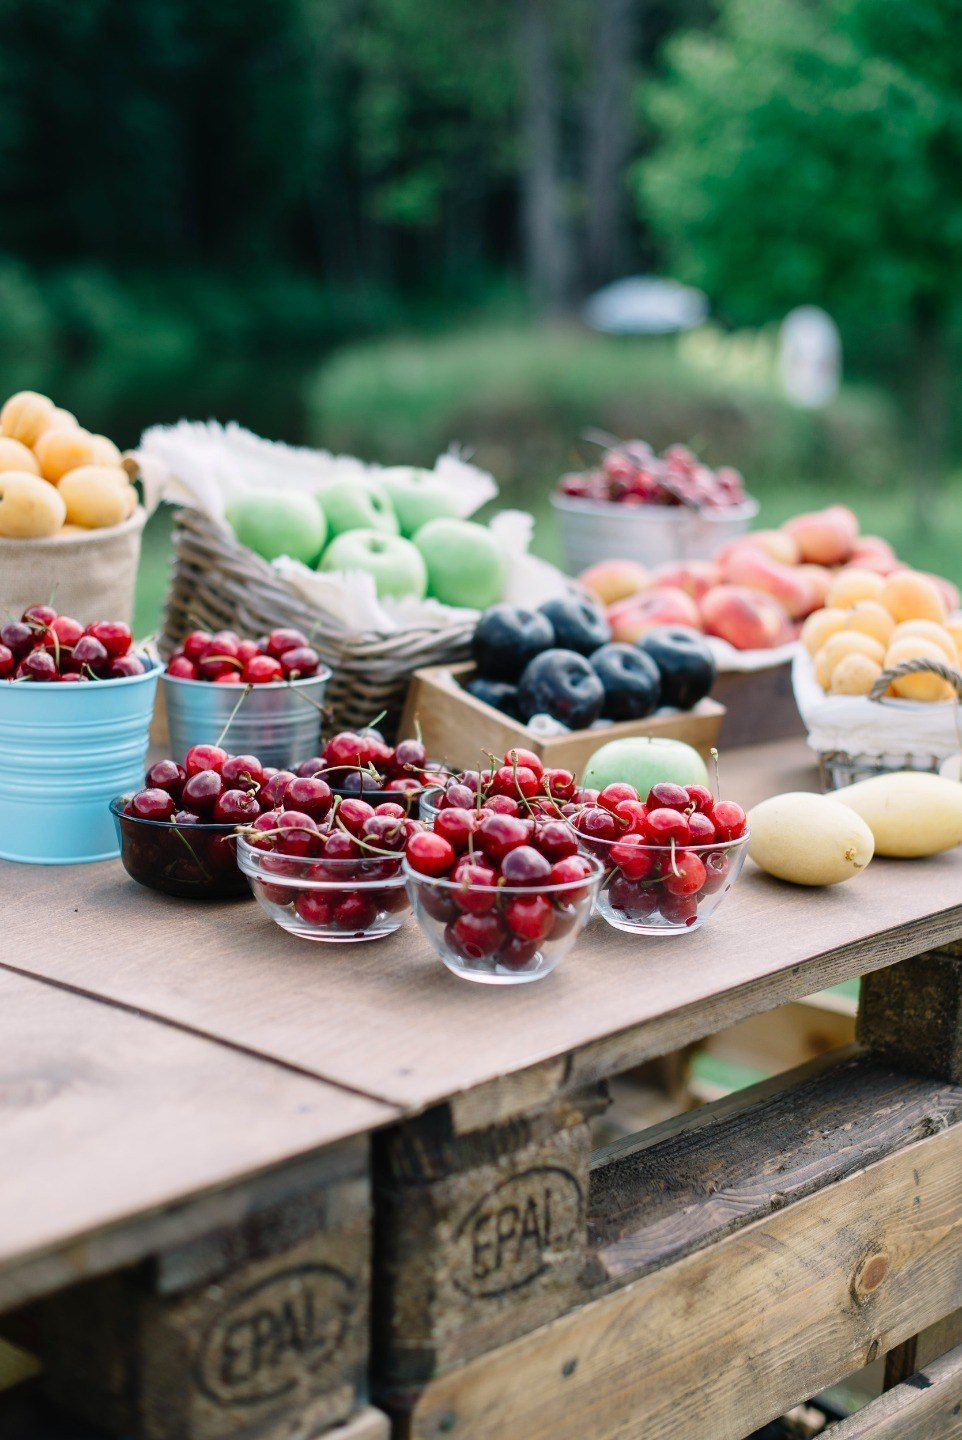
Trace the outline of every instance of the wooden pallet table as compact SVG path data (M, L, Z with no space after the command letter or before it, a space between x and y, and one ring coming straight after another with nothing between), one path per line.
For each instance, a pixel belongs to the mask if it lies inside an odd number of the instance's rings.
M542 1440L735 1440L880 1355L921 1355L915 1340L962 1306L962 962L962 854L919 863L876 861L856 883L817 893L786 888L749 867L709 927L684 938L638 942L593 920L577 953L546 983L504 992L466 985L443 970L410 923L392 940L335 954L289 940L254 905L195 907L138 890L116 865L88 867L51 888L47 874L17 871L18 903L5 923L4 967L154 1019L182 1034L382 1109L373 1117L374 1244L372 1394L393 1415L397 1437ZM597 1151L591 1123L605 1103L605 1080L647 1060L859 974L864 982L860 1044ZM930 1358L838 1438L926 1434L928 1440L957 1435L962 1365L951 1356ZM725 790L749 802L777 790L815 788L816 776L803 745L790 740L729 757ZM42 935L26 915L44 914Z

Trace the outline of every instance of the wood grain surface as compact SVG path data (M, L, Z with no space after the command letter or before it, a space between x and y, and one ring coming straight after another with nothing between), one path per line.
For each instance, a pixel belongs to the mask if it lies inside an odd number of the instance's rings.
M959 1440L962 1435L962 1347L941 1356L854 1415L823 1432L823 1440Z
M386 1107L160 1023L0 970L0 1151L3 1157L0 1190L0 1309L42 1291L136 1258L158 1235L185 1240L194 1229L239 1218L224 1201L211 1208L223 1187L248 1180L254 1188L236 1201L241 1208L271 1198L271 1168L285 1165L284 1188L308 1181L317 1149L385 1122L391 1112ZM153 1228L129 1229L132 1217L152 1218ZM178 1214L178 1204L190 1197L192 1214Z
M771 880L748 862L739 883L704 930L664 940L627 936L596 918L564 965L543 983L506 990L470 985L445 971L410 918L397 936L359 947L328 947L294 939L280 930L253 901L211 906L171 899L135 885L118 862L51 872L40 867L0 866L0 892L15 884L17 904L6 909L0 962L168 1019L411 1111L537 1065L576 1054L581 1079L610 1073L850 976L887 965L962 935L962 852L923 861L876 861L857 880L824 891L801 889ZM768 793L817 785L811 755L801 742L790 741L732 755L723 769L723 791L750 803Z

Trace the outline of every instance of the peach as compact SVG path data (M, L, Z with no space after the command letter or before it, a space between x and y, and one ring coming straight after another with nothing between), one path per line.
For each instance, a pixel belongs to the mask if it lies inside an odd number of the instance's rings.
M577 577L577 581L604 605L609 605L634 595L647 588L650 583L650 573L641 565L629 560L609 559L600 562L586 569Z
M915 619L927 619L942 624L946 615L946 608L940 591L928 577L909 570L900 570L887 577L880 598L882 602L897 622Z
M864 655L853 653L843 657L834 667L831 674L830 687L831 694L867 696L882 672L882 667L876 662Z
M797 567L797 572L800 578L804 578L808 582L816 601L817 606L826 606L829 589L833 578L833 572L825 566L805 562Z
M890 642L895 629L895 623L888 611L882 604L874 600L864 600L856 603L847 613L846 629L865 633L886 647Z
M876 640L860 632L845 630L837 633L829 638L819 650L815 658L816 676L823 689L828 690L835 667L841 660L850 655L857 654L867 657L881 668L885 657L884 647Z
M95 451L91 436L78 427L46 430L38 439L35 446L35 454L40 466L40 472L46 480L56 484L69 471L94 463Z
M725 566L726 578L729 583L746 586L770 595L779 602L791 619L801 619L817 607L811 586L803 577L799 578L797 570L772 559L760 552L747 547L732 553Z
M23 539L48 537L58 532L66 517L66 507L57 489L33 473L8 471L0 474L0 536Z
M17 440L3 436L0 440L0 472L9 471L14 471L39 475L40 468L32 450Z
M785 522L782 529L796 540L803 561L825 565L838 565L846 562L851 555L858 533L858 523L853 513L845 507L833 506L823 511L803 514Z
M806 619L802 627L800 638L810 655L814 655L831 636L846 628L848 619L847 611L836 608L826 608L815 612Z
M960 602L960 593L958 587L952 582L944 577L927 572L916 572L921 574L932 581L941 594L947 613L958 609Z
M782 530L761 529L751 532L744 540L755 548L761 551L771 559L786 565L798 565L801 560L801 554L797 543L792 536Z
M769 595L746 587L728 584L716 587L701 601L701 611L706 631L725 640L737 649L767 649L776 647L791 638L790 622L784 608Z
M50 398L31 391L22 391L11 396L0 410L0 431L28 446L32 446L49 423L55 408Z
M890 544L879 536L859 536L850 556L850 563L884 576L892 572L899 564Z
M830 605L847 608L862 600L877 600L883 590L884 580L877 573L849 565L842 568L835 576L830 585L827 598Z
M612 629L612 640L624 643L632 643L650 630L665 625L682 626L698 630L702 628L698 609L691 597L678 588L661 587L651 589L608 608L607 617Z
M709 590L721 582L722 577L718 566L713 561L699 560L691 560L682 562L667 562L657 566L653 572L653 579L657 585L681 589L696 601L700 601Z
M903 698L924 702L942 701L954 698L955 692L950 683L932 672L921 672L900 677L892 682L891 689L895 694ZM954 660L948 660L942 648L933 641L922 636L907 636L890 645L885 657L886 670L909 660L924 659L938 663L954 665Z

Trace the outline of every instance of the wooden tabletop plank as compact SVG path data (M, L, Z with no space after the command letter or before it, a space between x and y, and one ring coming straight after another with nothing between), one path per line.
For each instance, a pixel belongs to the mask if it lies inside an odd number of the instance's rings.
M962 936L962 855L961 851L922 862L875 861L856 881L826 890L798 889L770 879L750 864L709 925L697 932L663 940L631 937L592 920L579 947L553 976L535 985L504 989L470 985L446 972L412 922L387 941L355 947L313 945L287 936L253 903L207 906L169 899L134 885L116 862L59 871L0 866L0 889L16 882L18 902L7 910L0 961L167 1018L412 1111L487 1082L575 1052L583 1060L597 1050L599 1073L675 1046L817 989ZM818 787L815 771L803 742L791 741L731 754L723 766L723 791L748 803L780 790Z
M276 1166L319 1165L318 1149L384 1122L392 1113L387 1107L159 1022L5 971L0 971L0 1292L0 1308L29 1294L135 1257L144 1240L107 1243L110 1232L162 1211L169 1235L184 1236L169 1208L210 1197L239 1182L266 1187ZM20 1273L33 1269L29 1284Z

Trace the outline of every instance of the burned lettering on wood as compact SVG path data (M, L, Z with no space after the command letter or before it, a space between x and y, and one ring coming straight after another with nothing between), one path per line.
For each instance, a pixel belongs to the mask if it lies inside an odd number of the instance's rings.
M455 1229L456 1256L452 1271L453 1284L460 1292L476 1299L497 1298L524 1288L544 1273L550 1264L552 1254L564 1252L583 1223L584 1195L580 1183L571 1172L559 1166L535 1166L504 1179L473 1205Z
M279 1399L302 1383L305 1372L314 1371L335 1355L343 1339L354 1304L354 1281L334 1267L320 1264L305 1264L283 1269L232 1299L213 1319L203 1335L195 1366L195 1377L200 1390L216 1404L224 1406L253 1405Z

